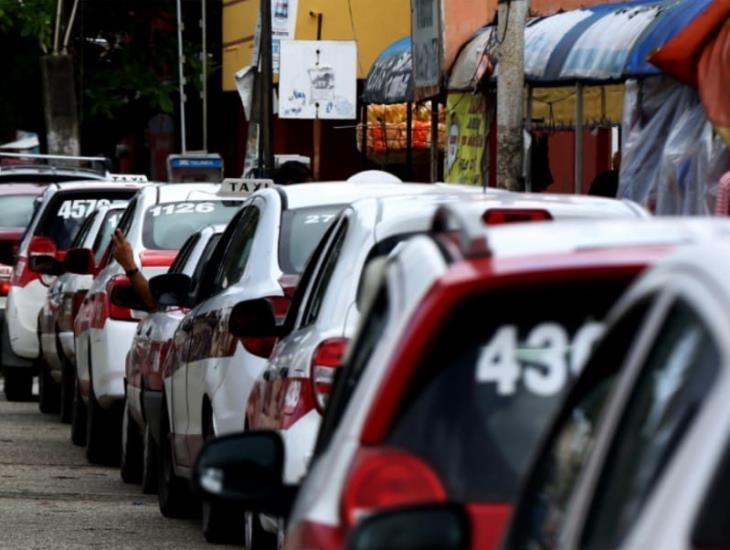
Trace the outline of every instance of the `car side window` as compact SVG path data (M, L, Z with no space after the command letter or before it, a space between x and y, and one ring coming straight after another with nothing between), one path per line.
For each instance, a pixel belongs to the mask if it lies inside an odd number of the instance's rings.
M507 541L504 548L553 548L559 546L559 538L567 513L567 508L580 474L592 448L600 417L609 394L639 334L654 301L654 296L650 295L637 302L609 331L597 345L578 379L568 395L540 450L531 473L525 484Z
M221 234L214 234L210 239L206 245L191 276L191 289L189 295L189 303L192 304L199 292L201 285L204 272L206 267L210 261L221 238Z
M580 546L586 548L619 547L638 519L644 504L659 481L675 450L690 427L701 408L719 373L721 353L712 333L691 305L680 299L672 307L639 373L607 454L589 510L588 521L582 534Z
M200 238L200 233L193 233L183 245L174 260L168 271L170 273L181 273L185 266L192 251L197 244Z
M373 302L372 306L366 314L361 328L353 343L353 347L345 365L337 373L331 399L324 414L315 449L316 456L325 450L336 430L351 398L354 393L370 359L387 326L390 316L390 305L386 283L382 284Z
M78 248L83 246L83 244L88 236L95 219L99 214L98 211L94 211L85 219L77 234L75 238L71 244L71 248Z
M316 321L319 314L320 308L341 253L347 233L348 227L348 222L345 218L339 227L335 230L336 232L331 242L331 246L324 253L326 257L318 273L314 282L311 294L302 317L301 327L310 325Z
M213 286L213 294L217 293L237 283L243 275L246 267L255 235L260 215L259 210L256 206L250 206L241 219L224 252L221 264L216 275Z

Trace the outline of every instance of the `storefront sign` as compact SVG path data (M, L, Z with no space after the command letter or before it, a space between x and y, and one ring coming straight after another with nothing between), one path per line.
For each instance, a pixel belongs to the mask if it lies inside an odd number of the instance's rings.
M484 162L488 127L487 122L488 113L487 102L484 96L480 94L449 94L447 101L447 113L446 117L447 135L447 150L445 168L445 178L447 182L476 185L483 185L485 177Z

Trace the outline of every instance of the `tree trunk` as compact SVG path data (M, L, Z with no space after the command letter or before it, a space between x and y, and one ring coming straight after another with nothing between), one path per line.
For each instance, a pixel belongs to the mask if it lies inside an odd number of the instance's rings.
M43 101L46 126L46 137L48 153L59 155L80 155L78 110L76 97L74 67L72 58L68 55L48 55L41 58L41 68L43 92Z

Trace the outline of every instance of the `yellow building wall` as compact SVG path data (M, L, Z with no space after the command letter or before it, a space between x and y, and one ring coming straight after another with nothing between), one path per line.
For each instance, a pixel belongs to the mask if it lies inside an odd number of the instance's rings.
M396 40L410 34L410 0L299 0L295 38L301 40L313 40L317 38L317 14L322 13L322 40L356 40L358 47L358 78L365 78L375 58L390 44ZM223 0L223 88L227 91L235 90L234 73L243 67L251 64L253 41L259 8L259 0Z

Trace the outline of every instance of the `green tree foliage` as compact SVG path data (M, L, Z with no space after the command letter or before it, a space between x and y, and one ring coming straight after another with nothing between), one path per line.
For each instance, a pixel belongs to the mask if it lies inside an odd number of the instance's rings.
M56 4L55 0L0 0L0 32L7 33L15 32L24 38L30 37L34 39L43 53L48 52L51 47L53 28L54 9Z

